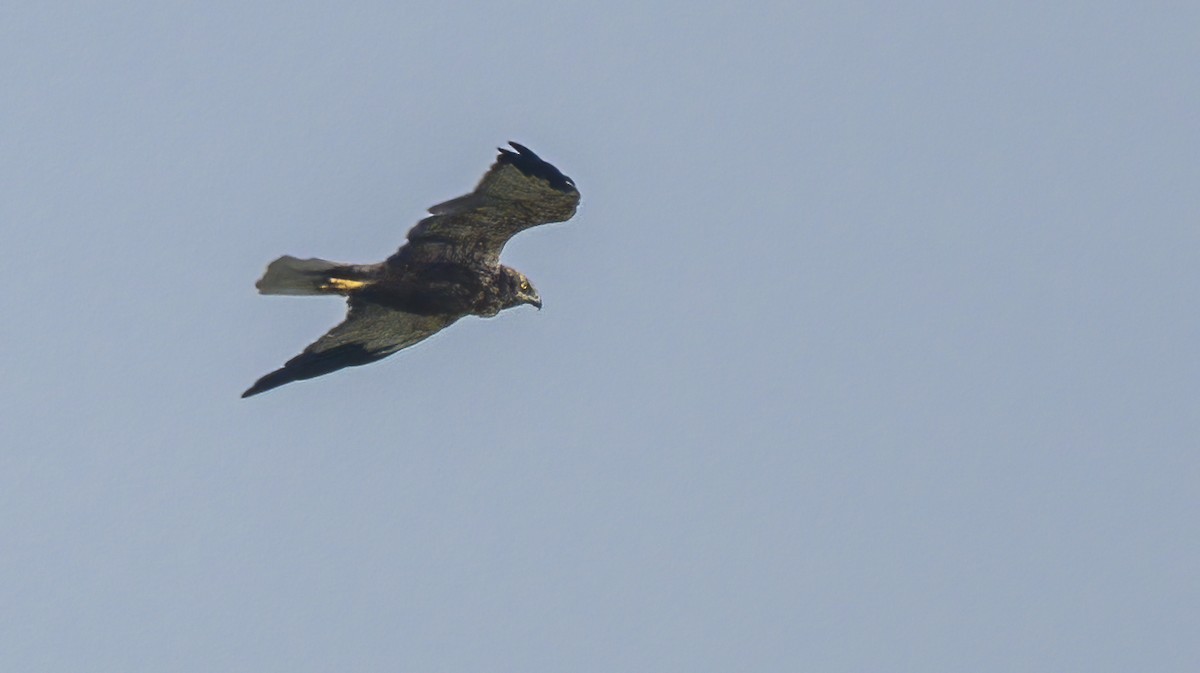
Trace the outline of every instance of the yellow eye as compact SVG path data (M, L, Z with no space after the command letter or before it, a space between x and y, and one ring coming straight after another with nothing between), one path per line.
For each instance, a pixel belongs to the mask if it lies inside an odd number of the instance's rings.
M524 292L528 292L531 287L529 281L523 280L520 284L519 289Z

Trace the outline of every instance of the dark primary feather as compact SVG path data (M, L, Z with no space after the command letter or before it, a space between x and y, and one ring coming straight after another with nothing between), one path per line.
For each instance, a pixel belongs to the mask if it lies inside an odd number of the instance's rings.
M462 315L418 315L396 310L352 296L349 301L349 311L345 320L336 326L279 369L264 376L241 395L245 398L294 381L317 377L350 366L357 366L376 361L425 339L456 321Z
M553 188L562 191L575 191L575 185L573 181L551 164L543 160L532 151L520 144L510 141L510 145L514 148L516 152L503 148L498 148L500 154L497 159L497 163L511 164L527 176L534 177L547 181Z
M249 397L295 381L313 378L347 367L366 364L385 358L387 354L373 354L362 345L350 343L335 347L325 351L311 353L307 350L287 362L284 367L276 370L258 379L252 387L243 392L242 398Z
M416 261L449 261L477 266L498 266L501 251L510 238L521 231L542 224L565 221L574 215L581 197L572 180L524 146L511 141L514 151L501 148L497 159L472 192L429 208L433 214L420 221L408 234L408 243L387 261L390 265Z

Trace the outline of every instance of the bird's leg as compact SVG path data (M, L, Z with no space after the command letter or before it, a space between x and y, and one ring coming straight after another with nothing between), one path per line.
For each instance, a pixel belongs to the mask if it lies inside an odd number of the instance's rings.
M337 292L349 292L360 289L366 286L366 282L337 278L329 278L327 282L319 289Z

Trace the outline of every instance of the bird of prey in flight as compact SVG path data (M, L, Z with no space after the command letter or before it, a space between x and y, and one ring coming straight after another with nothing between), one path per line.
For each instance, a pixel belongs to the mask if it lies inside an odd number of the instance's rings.
M491 317L506 309L527 303L541 309L539 294L524 274L500 263L500 254L507 241L520 231L542 224L565 221L573 216L581 197L573 181L527 148L512 141L512 150L501 148L497 159L472 192L429 208L430 214L408 232L407 242L387 260L373 264L348 264L284 256L272 262L256 285L261 294L298 295L341 295L348 298L347 318L279 368L263 376L241 395L246 398L294 381L317 377L343 368L377 361L427 338L467 315Z

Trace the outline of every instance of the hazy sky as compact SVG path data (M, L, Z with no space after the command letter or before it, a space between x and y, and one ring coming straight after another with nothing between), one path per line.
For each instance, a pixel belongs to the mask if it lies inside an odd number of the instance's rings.
M1200 122L1200 6L1193 2L727 2L138 2L17 2L0 10L0 242L4 263L0 400L0 671L33 672L571 671L1187 672L1200 671ZM383 362L239 400L244 389L341 319L344 305L332 298L259 297L252 284L278 254L373 263L394 252L426 207L469 190L508 139L526 144L576 180L584 199L574 220L521 234L504 257L534 280L546 305L470 320Z

